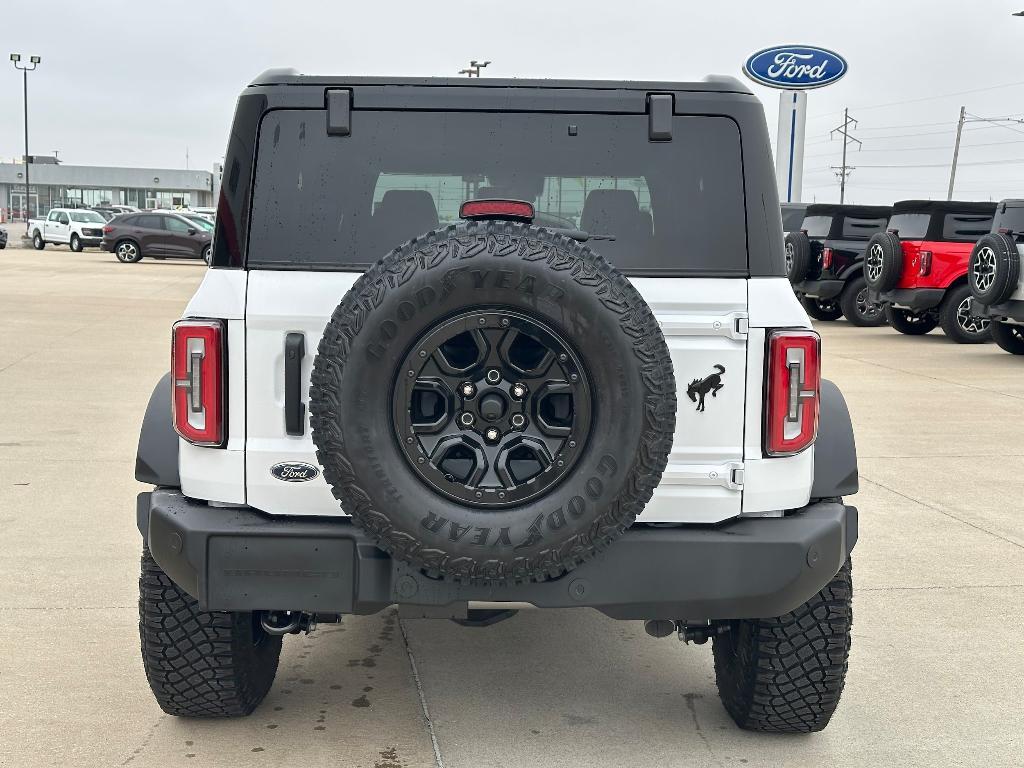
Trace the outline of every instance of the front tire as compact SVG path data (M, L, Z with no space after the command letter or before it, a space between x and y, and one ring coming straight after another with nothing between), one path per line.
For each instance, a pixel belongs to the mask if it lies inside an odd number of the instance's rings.
M974 315L971 310L972 297L970 287L965 283L947 291L939 310L939 322L946 336L955 342L962 344L974 344L985 343L991 339L990 320Z
M77 234L72 234L69 245L71 250L74 252L81 252L83 249L80 239Z
M867 283L864 277L860 275L848 281L840 297L840 306L845 317L852 325L860 327L878 327L886 324L884 311L880 305L872 303L868 297Z
M200 610L197 602L170 579L144 547L141 563L139 621L143 663L151 690L165 713L176 716L212 718L248 715L261 703L269 691L277 670L283 638L266 634L260 626L255 614L239 612L207 612Z
M851 641L852 611L852 587L851 564L849 557L834 578L812 598L794 610L778 618L735 621L728 631L714 638L713 652L717 687L725 709L742 729L762 732L805 733L821 731L827 726L838 704L844 687Z
M803 297L801 302L809 316L814 319L821 321L833 321L843 317L843 312L838 302L834 300L824 300L807 297Z
M40 232L35 231L32 240L34 249L39 250L43 250L46 244L42 237Z
M996 321L992 321L990 328L992 337L998 346L1005 351L1015 355L1024 355L1024 326L1017 325Z
M933 313L928 312L920 313L914 313L908 310L894 308L890 305L885 305L884 315L887 322L893 329L905 335L925 335L934 329L939 324Z
M207 266L211 265L212 255L212 248L209 244L203 248L201 253L201 257Z

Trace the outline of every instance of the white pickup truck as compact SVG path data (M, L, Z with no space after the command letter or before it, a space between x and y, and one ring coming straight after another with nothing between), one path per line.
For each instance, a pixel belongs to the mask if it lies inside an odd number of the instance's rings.
M85 247L99 247L102 240L105 220L99 213L85 209L54 208L50 210L45 219L30 219L28 227L35 250L42 250L48 244L68 244L72 251L80 252Z

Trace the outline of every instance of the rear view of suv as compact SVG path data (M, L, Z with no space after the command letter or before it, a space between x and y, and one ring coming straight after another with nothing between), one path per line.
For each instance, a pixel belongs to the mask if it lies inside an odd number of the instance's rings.
M1021 260L1024 255L1024 200L1010 199L999 203L993 220L991 233L981 238L972 251L969 267L969 280L973 301L973 314L990 320L992 337L1001 348L1013 354L1024 355L1024 272L1021 268Z
M825 728L843 692L851 634L851 551L857 539L857 510L842 499L857 490L857 464L849 412L837 387L821 378L821 343L786 280L781 219L762 105L732 77L682 83L398 79L307 76L271 70L246 89L237 104L217 213L213 264L173 331L172 370L155 389L140 437L136 477L156 488L140 495L136 515L143 542L140 617L144 663L152 691L167 713L190 716L248 715L271 688L284 635L398 605L399 615L492 625L523 606L594 608L615 619L644 621L649 635L712 644L723 706L743 729L805 733Z
M843 316L856 326L877 326L886 323L881 307L868 299L866 282L863 273L864 256L868 242L873 235L885 230L891 211L890 207L850 205L813 204L808 206L801 227L786 236L787 273L794 290L811 316L820 320L833 320Z
M872 236L865 259L865 274L871 300L884 304L888 323L899 332L912 335L926 334L940 324L947 337L959 343L982 343L990 339L989 320L973 314L968 276L968 260L976 242L990 231L996 204L980 202L911 200L896 203L886 231Z

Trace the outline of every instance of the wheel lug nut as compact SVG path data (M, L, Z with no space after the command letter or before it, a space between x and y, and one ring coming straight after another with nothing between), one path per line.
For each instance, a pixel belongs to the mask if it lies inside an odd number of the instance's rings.
M488 383L494 385L500 382L501 378L500 372L496 369L492 369L487 371L485 378Z
M486 429L485 436L488 440L492 442L496 442L500 437L500 433L498 429L493 427Z
M521 414L516 413L511 418L511 422L513 426L518 427L522 427L525 423L525 417Z
M527 393L527 389L525 385L521 383L515 383L511 389L511 393L515 398L520 399L524 397Z
M460 385L460 390L463 396L469 398L473 397L475 393L475 387L471 382L466 382Z
M475 419L473 414L469 412L463 412L459 418L461 424L468 427L473 425Z

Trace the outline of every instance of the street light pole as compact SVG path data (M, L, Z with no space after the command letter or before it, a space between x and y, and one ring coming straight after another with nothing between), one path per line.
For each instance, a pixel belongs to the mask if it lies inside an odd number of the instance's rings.
M23 161L25 172L25 213L26 235L28 231L30 214L30 164L28 134L28 116L27 75L29 71L34 71L42 58L38 56L30 56L28 65L20 65L21 55L13 52L9 57L16 69L21 70L23 75L24 124L25 151Z

